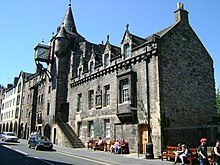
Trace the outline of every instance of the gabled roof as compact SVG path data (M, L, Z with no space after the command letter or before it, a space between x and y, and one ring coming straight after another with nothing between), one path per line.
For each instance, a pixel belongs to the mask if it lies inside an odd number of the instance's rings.
M127 34L132 41L132 48L133 48L144 43L145 42L147 41L143 38L142 38L130 33L128 29L129 25L127 23L126 28L126 30L123 36L121 43L122 44L126 35Z
M131 34L132 44L132 48L136 48L135 47L142 44L146 42L146 40L142 38L135 35Z
M112 45L111 46L111 60L112 60L117 57L120 56L121 50L119 47Z
M151 41L152 41L153 36L156 35L160 37L161 38L162 37L176 25L176 23L164 29L149 36L144 39L148 42Z

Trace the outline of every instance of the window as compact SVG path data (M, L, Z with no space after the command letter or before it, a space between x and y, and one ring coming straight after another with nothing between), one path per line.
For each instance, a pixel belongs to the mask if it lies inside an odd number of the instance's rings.
M78 136L81 137L82 137L83 133L82 128L82 122L78 122Z
M52 93L51 92L51 86L49 86L48 90L48 94Z
M44 93L43 95L42 93L40 102L42 103L44 99Z
M120 94L121 98L121 102L125 102L129 100L129 88L128 79L125 79L121 81L120 84L120 92L121 90Z
M105 106L110 105L110 85L108 85L104 87L105 95L104 93L105 101Z
M17 98L17 105L21 104L20 103L20 95L18 95Z
M105 136L106 138L110 138L111 137L110 134L110 121L111 120L108 119L104 120L105 128Z
M47 115L49 115L50 111L50 103L48 101L47 106Z
M104 59L104 68L108 67L110 64L110 59L109 54L105 54Z
M94 136L94 128L93 121L89 121L89 137L93 138Z
M94 73L94 64L92 60L90 63L90 74Z
M18 107L15 112L15 118L18 118L19 111Z
M102 96L101 95L97 95L96 98L96 107L101 107L102 105Z
M89 99L88 101L89 105L89 109L95 108L94 107L94 91L92 90L89 91L89 97L88 95Z
M21 83L19 83L18 86L18 93L20 93L21 89Z
M28 118L28 112L29 112L27 108L26 112L26 116L24 117Z
M131 57L131 49L129 44L125 44L124 47L124 59L126 59L130 57Z
M79 68L79 79L82 79L82 68Z
M82 94L78 94L78 98L77 101L78 99L77 104L77 112L81 111L82 109Z

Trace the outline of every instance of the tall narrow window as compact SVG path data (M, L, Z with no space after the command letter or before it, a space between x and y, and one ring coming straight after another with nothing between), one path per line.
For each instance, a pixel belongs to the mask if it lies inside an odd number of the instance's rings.
M17 105L21 104L20 103L20 95L18 95L17 98Z
M128 79L123 79L125 80L122 80L120 84L121 96L121 102L124 102L129 100L129 88Z
M131 49L129 44L125 44L127 45L124 45L124 59L126 59L130 57L131 57Z
M47 115L51 114L50 113L50 103L48 101L47 106Z
M79 79L82 79L82 68L79 68Z
M77 112L81 111L82 109L82 94L78 94L78 98L77 107Z
M108 67L110 64L110 59L109 54L105 54L104 57L104 68Z
M105 106L111 105L110 104L110 85L108 85L104 87L105 95L104 93L105 100L105 104L104 102Z
M51 92L51 86L49 86L48 90L48 94L52 93Z
M108 119L106 120L104 120L105 128L105 136L106 138L110 138L111 137L110 134L110 120Z
M20 93L21 89L21 83L19 83L18 86L18 93Z
M89 137L93 138L94 136L94 128L93 121L89 121Z
M89 105L89 109L95 108L94 107L94 90L90 90L89 93L89 97L88 95L89 99L88 101Z
M83 133L82 128L82 122L78 122L78 136L81 137L82 137Z
M94 73L94 64L92 60L90 63L90 74Z

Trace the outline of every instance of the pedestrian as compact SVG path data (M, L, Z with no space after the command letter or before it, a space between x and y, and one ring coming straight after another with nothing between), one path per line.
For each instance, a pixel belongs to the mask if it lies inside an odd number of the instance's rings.
M187 157L188 153L188 149L185 144L182 144L181 146L181 150L179 150L175 152L174 151L175 155L176 153L175 160L174 164L176 164L178 156L180 158L181 162L182 165L184 165L184 158Z
M175 157L174 164L176 164L177 160L179 155L183 153L181 146L181 143L178 143L177 146L178 147L177 151L174 151Z
M218 139L216 142L216 146L214 148L214 157L215 165L220 165L220 142Z
M209 161L208 161L207 146L206 144L207 140L206 138L202 138L201 140L200 138L200 143L201 143L199 147L198 148L198 153L199 157L200 165L210 165Z

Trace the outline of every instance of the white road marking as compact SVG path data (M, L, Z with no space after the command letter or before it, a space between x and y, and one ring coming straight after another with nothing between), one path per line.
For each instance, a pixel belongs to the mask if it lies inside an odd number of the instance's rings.
M1 145L7 148L12 149L12 148L6 145Z
M24 155L28 155L28 153L26 153L17 149L13 149L16 151Z
M96 160L88 158L78 156L66 153L62 152L57 152L57 153L72 157L73 157L86 160L101 164L106 165L112 165L112 163L102 162L101 162L98 160Z
M40 157L34 157L34 158L39 160L50 165L56 165L54 164L49 162L39 158Z

